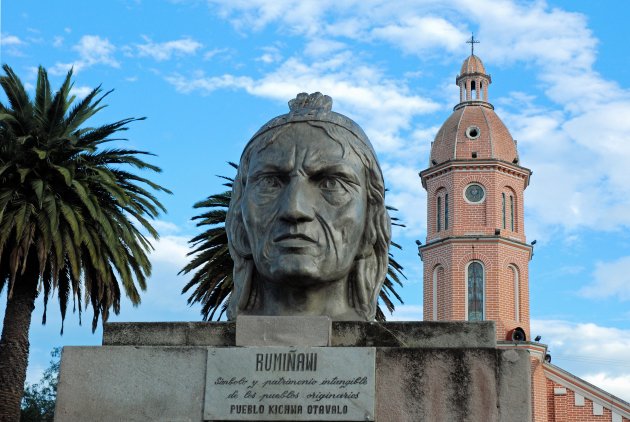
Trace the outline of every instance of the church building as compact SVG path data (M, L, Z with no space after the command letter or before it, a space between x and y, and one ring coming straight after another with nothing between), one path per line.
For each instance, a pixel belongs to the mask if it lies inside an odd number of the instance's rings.
M420 173L422 185L427 190L427 237L424 245L418 247L424 266L424 321L495 321L498 347L523 348L530 352L532 380L532 420L536 422L562 422L583 421L630 422L630 404L552 364L545 345L531 340L528 266L533 254L533 246L525 240L524 191L529 185L532 172L520 163L517 144L489 101L489 86L493 82L480 58L474 54L474 36L471 41L471 55L465 59L455 82L459 88L460 100L437 134L431 148L429 167Z

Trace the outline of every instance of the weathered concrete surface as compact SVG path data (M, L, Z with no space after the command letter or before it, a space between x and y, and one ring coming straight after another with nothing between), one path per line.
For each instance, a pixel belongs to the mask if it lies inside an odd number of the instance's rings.
M331 346L376 347L376 422L438 422L442 421L473 422L521 422L531 420L531 389L529 356L526 350L496 348L493 322L395 322L383 323L361 322L332 322ZM234 322L221 323L105 323L103 347L65 347L63 354L58 395L56 420L135 421L147 420L202 421L208 347L235 347L237 330ZM276 323L262 330L283 330L284 323ZM267 332L263 337L283 340L280 333ZM255 336L255 325L244 325L248 336ZM309 328L302 322L295 322L294 327Z
M235 345L235 322L214 323L204 322L150 322L130 323L113 322L104 324L102 345L112 345L121 346L125 345L146 346L209 346L222 347Z
M236 322L236 346L331 346L331 319L326 316L295 316L291 317L263 316L256 316L238 315Z
M524 388L531 392L531 368L529 358L529 353L521 349L509 349L501 351L500 355L501 359L500 365L501 371L498 381L498 385L499 401L500 405L499 410L500 421L531 421L531 394L525 395ZM524 410L528 411L530 416L526 417ZM527 365L523 365L523 360L527 361ZM516 418L520 414L522 418Z
M355 346L400 347L496 347L495 326L494 321L474 322L389 322L383 323L354 321L350 322L340 321L332 321L331 345L349 347ZM173 323L104 323L103 345L183 346L207 346L222 347L235 346L236 326L234 322L177 322Z
M55 415L56 422L113 421L201 421L205 386L206 348L167 347L63 347Z
M528 354L525 350L502 350L486 348L462 349L377 348L377 400L376 421L399 422L439 422L443 421L472 422L520 422L531 421L531 390L529 370L530 366Z
M376 348L376 422L435 422L446 421L469 422L522 422L531 420L531 394L529 357L525 350L509 350L486 348ZM101 347L65 347L63 354L56 412L56 421L201 421L202 417L207 361L207 348L105 346Z
M383 323L373 322L354 322L334 321L333 326L332 346L368 346L391 347L438 347L442 348L453 347L496 347L495 321L471 322L390 322Z

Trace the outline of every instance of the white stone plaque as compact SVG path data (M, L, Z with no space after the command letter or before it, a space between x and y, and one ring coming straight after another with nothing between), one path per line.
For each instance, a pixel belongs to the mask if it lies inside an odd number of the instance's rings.
M204 407L204 419L224 421L233 420L314 421L374 421L375 383L375 348L313 347L248 347L244 348L209 348Z

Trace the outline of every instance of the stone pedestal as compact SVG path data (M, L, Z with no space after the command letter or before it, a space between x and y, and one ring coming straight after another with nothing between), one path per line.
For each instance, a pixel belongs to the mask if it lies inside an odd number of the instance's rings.
M237 346L237 324L232 322L214 323L109 323L104 326L103 347L64 347L62 358L55 421L202 421L212 403L205 401L207 389L215 388L208 379L215 370L213 358L217 351L242 350L273 351L278 346L299 346L293 351L344 350L331 356L349 356L341 366L352 373L352 364L369 374L369 365L373 365L374 376L359 388L363 399L373 389L373 407L364 403L357 404L366 408L364 419L338 419L343 420L374 420L379 422L462 421L479 422L531 421L531 394L529 357L525 350L495 348L494 322L392 322L388 323L340 322L312 321L317 328L313 331L308 330L308 321L290 318L266 319L255 318L238 326L239 331L251 331L245 346ZM318 419L304 408L302 416L278 416L278 420L334 420L331 415ZM269 415L249 414L237 415L238 420L272 420Z

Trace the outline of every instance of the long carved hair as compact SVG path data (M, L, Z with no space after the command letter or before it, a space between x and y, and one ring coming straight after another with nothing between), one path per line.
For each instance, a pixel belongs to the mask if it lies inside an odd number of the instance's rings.
M384 201L384 185L382 173L372 149L369 145L369 141L360 139L353 133L338 125L326 122L310 121L288 123L265 132L250 141L242 154L232 192L231 200L226 219L226 228L229 250L234 262L233 279L234 285L227 311L228 319L235 319L240 312L255 308L260 296L256 270L249 241L244 224L241 205L246 184L249 165L252 154L257 150L274 142L277 137L292 125L307 124L324 130L329 137L345 148L350 148L360 159L364 168L367 185L367 209L366 222L359 252L348 278L350 306L365 320L374 320L377 307L377 300L388 269L388 251L391 235L391 223Z

